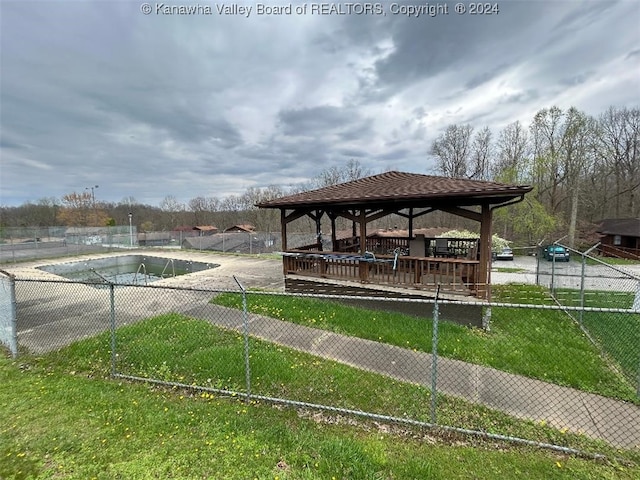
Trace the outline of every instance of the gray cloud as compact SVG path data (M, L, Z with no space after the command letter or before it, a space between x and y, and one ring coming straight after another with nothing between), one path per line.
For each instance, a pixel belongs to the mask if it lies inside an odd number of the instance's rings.
M593 0L585 2L501 2L499 16L445 15L409 18L386 11L386 15L296 16L267 17L142 15L136 2L2 1L0 18L1 204L17 204L76 191L99 183L98 198L113 201L129 196L152 205L171 193L184 203L194 196L223 196L242 193L246 188L305 181L327 168L354 157L374 173L389 168L421 172L431 170L426 152L434 138L451 122L496 129L516 120L527 122L537 110L557 104L565 109L572 105L595 115L611 105L632 106L640 104L635 72L639 67L637 20L640 10L637 2Z
M331 132L342 129L350 124L357 113L348 111L348 109L329 106L319 106L316 107L282 111L279 116L280 124L285 135L298 136L320 136L327 132Z

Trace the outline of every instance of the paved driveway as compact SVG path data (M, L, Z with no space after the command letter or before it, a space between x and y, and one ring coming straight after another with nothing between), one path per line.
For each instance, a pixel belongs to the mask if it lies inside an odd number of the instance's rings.
M538 258L531 256L516 256L513 261L493 261L491 279L494 284L516 283L533 284L539 283L550 287L552 279L556 287L580 289L582 284L582 263L580 257L573 257L570 262L550 262L544 259L540 259L539 272L535 273L538 267ZM609 266L597 264L599 265L585 265L584 269L585 279L584 287L588 290L619 291L636 292L640 287L640 265ZM511 272L499 271L503 269L520 269L520 272Z

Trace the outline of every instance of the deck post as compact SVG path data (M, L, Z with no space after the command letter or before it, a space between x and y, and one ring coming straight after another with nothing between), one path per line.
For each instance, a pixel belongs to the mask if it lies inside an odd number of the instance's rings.
M337 252L337 244L336 223L336 215L333 213L329 212L328 215L331 221L331 238L332 246L331 250L335 252L336 250Z
M282 246L281 250L286 253L287 249L287 230L286 213L286 209L280 209L281 215L281 240ZM286 257L283 257L283 273L286 277L287 271L287 261Z
M366 209L363 207L360 211L360 230L360 255L364 256L366 249ZM369 264L363 261L359 261L359 270L360 278L361 282L368 282Z
M322 251L323 249L322 238L321 223L321 219L324 212L321 210L316 210L315 218L316 228L316 242L318 251Z
M481 210L480 239L480 254L478 270L478 296L490 301L491 297L490 284L491 260L491 235L492 211L489 204L482 204Z

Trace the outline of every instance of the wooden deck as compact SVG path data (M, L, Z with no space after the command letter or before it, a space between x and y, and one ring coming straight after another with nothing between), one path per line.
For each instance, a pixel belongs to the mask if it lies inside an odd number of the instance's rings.
M470 295L478 295L478 273L479 261L466 259L426 257L416 257L400 255L363 255L341 252L324 252L304 250L290 250L283 253L283 271L286 277L291 275L358 282L362 284L384 285L422 290L435 290L439 285L443 292Z

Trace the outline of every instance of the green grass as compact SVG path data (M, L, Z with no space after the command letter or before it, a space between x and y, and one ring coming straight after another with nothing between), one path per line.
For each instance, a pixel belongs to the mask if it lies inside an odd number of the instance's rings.
M427 388L398 381L264 341L251 339L250 352L251 378L251 391L258 395L283 398L430 422L430 392ZM244 365L244 339L236 332L218 328L205 321L192 319L174 313L157 317L117 330L117 371L122 374L226 390L232 392L247 392ZM459 425L484 431L538 439L539 441L565 444L569 441L582 443L584 439L564 434L530 422L517 421L507 415L457 399L438 396L438 420L440 424ZM37 361L41 367L55 369L62 365L66 370L104 379L109 373L109 335L103 334L94 338L78 342L63 350L46 355Z
M40 357L23 357L15 362L0 356L0 385L12 385L0 391L0 479L52 478L143 479L150 478L367 479L390 478L398 479L501 478L638 478L640 455L636 452L614 450L584 437L560 432L537 423L522 421L454 399L440 397L441 422L466 422L476 428L602 452L618 460L594 461L521 446L400 425L385 425L373 421L304 410L284 409L253 401L249 403L203 391L163 388L108 379L110 335L103 334ZM205 322L174 315L163 315L118 330L119 368L127 373L155 374L186 383L195 382L233 388L245 384L242 368L224 367L242 357L243 339ZM256 387L292 398L309 396L309 386L322 389L317 399L326 395L345 405L389 411L397 414L422 415L429 402L429 391L259 341L252 341L252 367Z
M586 263L588 265L600 265L601 263L605 263L611 265L636 265L640 264L640 260L610 257L598 257L599 262L588 257L587 256ZM581 261L578 255L578 261Z
M604 350L620 367L623 373L632 383L638 381L640 362L638 347L640 343L640 314L601 312L584 312L582 316L583 325ZM584 295L584 307L630 309L634 300L634 293L626 292L587 290ZM581 306L581 291L572 289L556 289L556 297L562 305L571 306ZM579 321L579 312L573 312L574 317Z
M596 290L585 290L584 297L584 307L630 309L633 304L635 294L631 292ZM571 306L581 306L581 297L580 290L561 288L555 289L555 295L562 305Z
M520 273L525 272L528 270L522 268L512 267L496 267L494 270L500 273Z
M612 397L638 402L635 389L603 360L598 351L567 315L559 311L493 307L490 332L462 326L449 322L440 322L438 351L440 355L531 377ZM256 293L248 295L248 307L251 312L300 324L425 352L432 352L432 323L430 319L414 317L392 312L370 310L342 305L331 301L289 296L266 295ZM494 300L512 303L554 304L541 287L508 285L494 287ZM213 301L218 304L235 308L241 308L241 295L229 293L217 296Z

